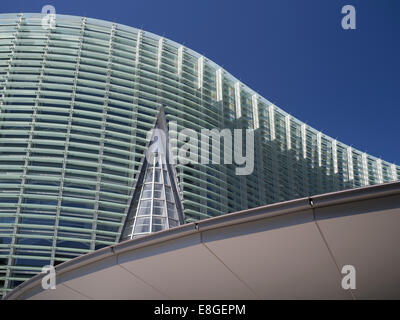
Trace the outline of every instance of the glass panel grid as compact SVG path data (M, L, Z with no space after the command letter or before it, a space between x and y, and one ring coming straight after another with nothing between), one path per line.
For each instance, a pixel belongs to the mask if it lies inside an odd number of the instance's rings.
M171 183L167 168L149 168L143 183L151 183L150 198L136 199L137 217L129 217L130 234L136 224L138 233L143 234L179 225L175 196L182 197L186 222L193 221L266 204L320 193L397 180L400 176L400 167L357 151L309 127L258 95L216 64L191 50L164 38L161 46L159 36L133 28L94 19L57 15L56 29L46 30L41 27L41 14L0 14L0 273L0 295L40 270L40 265L47 263L56 264L118 241L131 203L131 195L143 166L147 131L154 127L160 107L164 106L167 121L176 121L180 128L189 128L199 132L203 129L254 128L256 147L254 151L255 166L253 174L240 177L235 175L235 168L223 165L176 165L179 194L170 191ZM156 182L162 185L161 193L155 190ZM155 201L163 201L164 206L155 206Z

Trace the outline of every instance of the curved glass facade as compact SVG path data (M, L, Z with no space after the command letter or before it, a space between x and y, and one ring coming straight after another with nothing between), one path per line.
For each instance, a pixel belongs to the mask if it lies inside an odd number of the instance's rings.
M40 271L42 265L59 263L118 241L145 158L144 153L148 145L147 132L154 127L160 107L164 109L166 121L177 123L177 131L188 128L199 132L203 129L243 128L255 130L254 170L251 175L237 176L233 165L200 164L176 165L176 174L186 222L276 202L332 191L397 180L400 175L400 168L346 146L302 123L260 96L213 62L187 48L172 41L138 29L99 20L71 16L57 15L55 29L42 28L42 14L1 14L0 19L0 294L4 294L23 281Z

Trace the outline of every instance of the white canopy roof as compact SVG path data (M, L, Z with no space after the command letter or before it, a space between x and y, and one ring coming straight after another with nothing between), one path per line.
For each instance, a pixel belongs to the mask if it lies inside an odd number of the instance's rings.
M400 298L400 201L400 182L395 182L284 202L204 220L117 244L77 258L57 266L56 290L43 290L41 285L42 273L22 284L9 294L5 299L339 299ZM344 290L340 284L344 275L341 271L344 265L353 265L356 270L356 290Z

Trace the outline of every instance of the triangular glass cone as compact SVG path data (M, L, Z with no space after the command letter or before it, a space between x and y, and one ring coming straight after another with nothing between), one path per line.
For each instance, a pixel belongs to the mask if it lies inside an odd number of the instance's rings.
M179 225L183 223L183 214L182 205L179 196L175 171L168 162L168 146L166 126L163 110L161 110L153 134L151 142L146 153L146 157L134 191L130 207L121 236L120 241L126 240L151 233L168 229Z

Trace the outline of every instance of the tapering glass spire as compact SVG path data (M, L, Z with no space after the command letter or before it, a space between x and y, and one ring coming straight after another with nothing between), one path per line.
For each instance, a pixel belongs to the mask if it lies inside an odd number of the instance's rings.
M130 208L121 237L121 241L178 226L183 222L181 206L176 183L176 179L174 171L167 161L167 150L166 135L164 130L160 129L160 117L156 124L156 128L153 132L152 142L150 143L138 182L135 190Z

